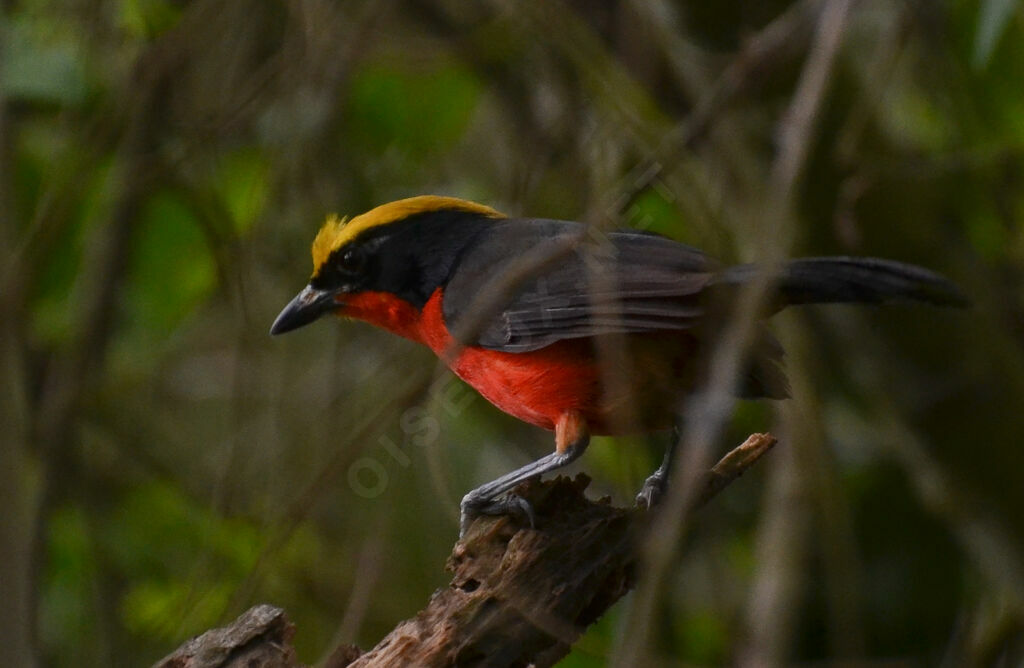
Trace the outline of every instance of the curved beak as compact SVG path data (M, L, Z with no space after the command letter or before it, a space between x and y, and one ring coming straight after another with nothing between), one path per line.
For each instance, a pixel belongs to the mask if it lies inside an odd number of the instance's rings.
M270 330L270 335L278 335L304 326L314 321L339 306L334 300L335 292L319 290L307 285L299 294L288 303L274 321Z

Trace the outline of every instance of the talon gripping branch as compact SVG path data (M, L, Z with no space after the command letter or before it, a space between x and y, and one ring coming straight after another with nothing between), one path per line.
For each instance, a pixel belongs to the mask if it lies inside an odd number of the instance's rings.
M384 204L347 222L331 217L317 235L312 248L314 272L307 286L286 306L271 327L271 335L293 330L329 313L360 319L430 347L460 377L500 409L532 424L555 431L555 452L469 492L462 501L462 533L476 515L518 512L532 521L532 511L524 500L505 494L520 482L568 464L584 452L590 435L658 430L674 426L681 399L702 379L718 304L727 303L738 287L757 278L759 270L750 264L724 268L698 250L663 237L630 231L609 232L605 241L611 252L588 252L580 222L508 218L486 206L454 198L422 196ZM825 257L792 260L772 274L772 290L766 317L788 305L815 303L876 303L902 300L944 305L965 305L963 294L947 279L917 266L877 258ZM757 336L738 388L743 397L783 398L787 393L779 344L763 329ZM650 505L662 493L675 442L674 438L660 467L648 479L638 497ZM616 369L604 370L598 362L613 357L598 355L602 336L621 348ZM527 272L523 258L548 259Z

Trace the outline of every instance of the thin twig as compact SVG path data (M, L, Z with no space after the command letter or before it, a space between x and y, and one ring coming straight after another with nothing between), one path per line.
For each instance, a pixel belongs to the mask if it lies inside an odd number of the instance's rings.
M617 666L645 666L651 630L648 620L654 618L663 592L662 586L688 524L686 510L699 492L696 472L704 469L733 404L734 389L747 351L754 338L760 312L769 295L772 274L769 268L742 290L729 327L725 330L714 352L708 384L702 393L690 400L687 427L682 437L683 453L675 463L671 476L674 483L665 501L665 511L654 524L649 535L647 569L648 580L639 587L627 623L626 642ZM831 70L845 26L845 20L851 0L830 0L820 17L811 51L789 108L780 123L781 138L778 155L772 169L772 188L763 229L762 265L771 268L785 257L791 244L792 201L816 127L816 117L826 91L827 75Z

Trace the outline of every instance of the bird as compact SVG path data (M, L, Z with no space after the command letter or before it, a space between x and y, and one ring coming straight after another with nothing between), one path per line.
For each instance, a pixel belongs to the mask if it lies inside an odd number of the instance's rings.
M360 320L429 347L454 373L503 412L554 433L554 451L469 492L460 503L460 537L480 515L517 515L535 525L531 505L512 491L519 483L566 466L584 454L591 436L680 430L686 397L701 384L723 315L742 287L764 275L770 288L735 390L741 398L784 399L789 393L782 365L783 350L764 325L767 318L788 305L826 303L921 302L941 306L965 306L968 301L958 286L943 276L916 265L870 257L827 256L792 259L768 270L755 264L724 265L698 249L658 234L626 229L605 232L577 221L509 217L486 205L453 197L422 195L383 204L351 219L328 216L312 243L313 272L306 286L286 305L271 325L271 336L295 330L329 314ZM653 507L664 492L678 437L672 437L659 467L646 479L637 497L637 503Z

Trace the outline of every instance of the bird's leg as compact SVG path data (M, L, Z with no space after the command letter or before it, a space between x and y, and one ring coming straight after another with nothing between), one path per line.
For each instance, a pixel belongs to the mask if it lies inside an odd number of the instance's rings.
M675 453L682 435L682 423L677 419L673 425L671 436L660 465L645 481L640 491L636 497L636 505L645 508L651 508L656 505L665 493L668 476L671 468Z
M536 524L532 506L524 499L516 495L509 495L503 498L498 498L524 481L567 465L582 455L589 443L589 434L586 424L578 414L566 413L556 424L556 451L471 491L463 497L461 504L460 538L464 536L473 520L482 515L516 514L526 518L532 528Z

